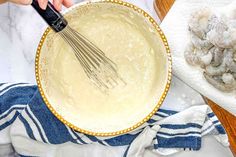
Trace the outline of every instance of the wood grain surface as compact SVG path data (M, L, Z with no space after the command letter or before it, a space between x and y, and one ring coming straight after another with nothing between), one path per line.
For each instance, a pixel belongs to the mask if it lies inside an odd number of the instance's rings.
M204 97L204 98L207 103L212 109L213 111L219 119L220 121L223 125L227 133L229 138L230 146L232 152L234 156L235 157L236 157L236 117L212 101L207 98ZM175 0L154 0L154 7L160 20L162 21L174 3ZM235 104L236 106L236 101Z

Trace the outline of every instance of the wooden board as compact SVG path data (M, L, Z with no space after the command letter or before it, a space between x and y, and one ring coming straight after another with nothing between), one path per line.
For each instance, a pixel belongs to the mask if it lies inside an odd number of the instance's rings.
M230 144L230 147L235 157L236 157L236 117L212 101L204 97L204 98L209 106L211 107L213 111L219 119L222 124L224 127L228 135ZM170 9L173 4L175 0L154 0L154 7L160 20L162 21ZM236 106L236 101L235 104Z

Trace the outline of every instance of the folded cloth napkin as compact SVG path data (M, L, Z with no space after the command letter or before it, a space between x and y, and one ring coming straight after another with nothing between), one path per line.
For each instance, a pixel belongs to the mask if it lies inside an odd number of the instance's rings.
M206 97L210 98L212 100L235 115L236 115L236 98L235 93L225 93L218 90L208 83L203 76L202 72L199 68L192 66L188 65L185 60L184 55L185 48L189 41L188 30L188 21L192 12L200 8L209 7L213 9L213 11L223 13L227 15L231 14L234 11L236 16L236 0L176 0L176 1L161 24L160 25L166 36L171 50L173 61L173 71L176 76Z
M228 139L224 129L212 111L207 105L193 106L180 112L162 109L159 109L152 118L141 127L127 134L111 137L97 137L83 134L73 130L59 121L48 109L44 103L36 86L22 83L14 84L0 84L0 156L7 156L16 152L20 155L25 156L39 156L46 157L63 156L74 156L74 153L70 155L68 152L74 152L78 153L77 156L80 156L78 151L83 145L97 143L109 147L127 146L124 157L142 157L145 151L151 151L158 154L167 155L186 149L193 150L199 150L201 147L201 138L206 135L213 135L219 142L228 147Z

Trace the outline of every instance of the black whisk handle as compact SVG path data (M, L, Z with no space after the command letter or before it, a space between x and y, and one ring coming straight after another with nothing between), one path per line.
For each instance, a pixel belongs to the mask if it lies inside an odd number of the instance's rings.
M31 5L33 6L33 7L41 16L48 24L54 31L58 32L62 30L66 27L67 23L66 19L63 17L61 13L56 10L52 4L53 3L48 2L48 4L45 10L41 9L39 5L38 0L33 0Z

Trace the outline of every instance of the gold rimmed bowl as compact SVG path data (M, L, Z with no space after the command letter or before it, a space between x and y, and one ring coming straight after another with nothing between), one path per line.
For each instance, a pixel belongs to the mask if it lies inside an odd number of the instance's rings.
M39 90L45 103L50 110L59 120L73 129L86 134L98 136L112 136L126 133L135 129L141 126L152 117L162 104L170 86L171 76L171 56L167 41L163 33L156 22L146 12L134 5L126 2L114 0L103 0L105 1L84 2L76 5L66 11L64 15L69 22L70 26L77 30L102 49L106 54L110 58L118 64L118 71L127 84L124 86L119 86L109 91L109 94L105 94L93 87L88 80L79 63L76 59L71 48L63 41L59 35L55 33L48 27L45 31L38 46L36 57L36 79Z

